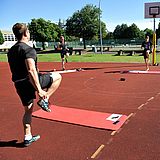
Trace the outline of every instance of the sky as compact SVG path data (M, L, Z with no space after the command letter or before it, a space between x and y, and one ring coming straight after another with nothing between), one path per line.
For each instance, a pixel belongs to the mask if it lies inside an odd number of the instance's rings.
M145 28L153 29L153 19L145 19L144 16L144 3L155 2L159 2L159 0L103 0L28 0L24 1L20 0L1 0L0 11L0 30L6 30L11 31L12 26L17 22L30 23L32 18L39 19L37 18L42 18L46 20L50 20L51 22L56 23L60 20L58 19L64 20L64 21L73 15L73 13L77 11L82 9L85 5L90 4L94 5L98 7L100 2L100 7L102 11L101 19L106 25L107 30L111 32L113 32L115 28L117 25L126 24L129 26L134 23L142 30L147 29ZM156 18L156 28L157 28L160 21L159 18Z

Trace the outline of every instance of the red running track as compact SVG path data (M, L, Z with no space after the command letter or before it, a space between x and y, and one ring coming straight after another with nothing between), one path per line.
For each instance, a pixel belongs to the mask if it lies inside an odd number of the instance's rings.
M0 95L1 99L0 104L0 115L1 119L0 124L0 159L3 160L55 160L86 160L90 159L103 160L156 160L160 159L159 142L160 144L160 120L159 116L160 112L160 82L159 84L160 75L150 74L121 74L122 71L129 70L144 70L144 64L110 63L67 63L67 69L81 68L85 71L62 74L63 79L60 87L51 99L51 103L59 106L71 108L88 110L100 112L117 113L130 116L120 130L113 132L109 130L99 129L60 122L36 118L33 117L33 134L41 134L41 139L27 148L23 148L21 143L23 139L23 129L21 121L23 113L23 108L17 96L10 78L11 77L7 63L0 63L0 86L1 90ZM47 71L55 69L59 70L61 66L61 63L39 63L39 67L41 71ZM156 71L160 70L159 66L151 66L151 70ZM34 111L38 111L39 107L35 106ZM121 78L125 78L125 81L120 81Z

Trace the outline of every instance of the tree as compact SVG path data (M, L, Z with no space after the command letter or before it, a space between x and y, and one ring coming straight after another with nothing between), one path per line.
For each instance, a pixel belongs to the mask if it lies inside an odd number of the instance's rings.
M121 27L121 38L125 38L124 39L128 38L128 34L127 31L128 27L127 24L122 24Z
M114 33L113 31L113 35L114 39L120 39L121 37L121 26L119 25L118 24L115 28Z
M139 40L140 39L144 39L145 35L145 34L144 30L140 30Z
M127 24L123 24L120 26L121 25L117 25L113 33L114 38L117 39L121 39L126 38L126 34L127 36L126 31L128 27Z
M106 39L114 39L113 32L108 32L105 38Z
M150 38L150 40L153 36L153 30L151 29L146 28L143 32L144 32L144 37L143 37L144 39L147 34Z
M99 35L99 14L101 13L100 9L95 6L91 5L86 5L86 6L79 11L79 10L73 14L73 16L67 19L66 24L66 33L69 35L81 38L83 38L84 50L86 47L86 40L90 40L94 38L94 37ZM102 23L102 36L105 31L105 25L106 24Z
M42 46L45 51L45 42L52 41L54 41L58 39L60 37L57 37L61 34L62 30L58 27L59 26L53 23L50 22L52 21L47 21L41 18L37 19L32 19L30 24L29 22L29 29L31 34L31 38L36 41L42 42Z
M0 44L3 44L4 40L1 30L0 31Z
M135 39L135 38L139 38L140 36L140 30L137 26L137 25L133 23L133 24L126 29L126 38Z
M102 34L102 38L105 38L106 37L108 32L106 28L106 24L102 21L101 20L101 24ZM99 30L98 32L100 32L100 27Z
M141 31L137 26L137 25L133 23L132 25L128 27L127 24L117 25L113 33L114 38L117 39L131 39L142 38L143 36L142 32Z

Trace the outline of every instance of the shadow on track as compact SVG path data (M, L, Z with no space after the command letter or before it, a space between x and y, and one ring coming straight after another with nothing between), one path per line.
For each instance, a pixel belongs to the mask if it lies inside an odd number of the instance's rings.
M18 140L12 140L10 141L0 141L0 147L11 147L20 148L24 148L25 147L23 143L24 142L18 142Z

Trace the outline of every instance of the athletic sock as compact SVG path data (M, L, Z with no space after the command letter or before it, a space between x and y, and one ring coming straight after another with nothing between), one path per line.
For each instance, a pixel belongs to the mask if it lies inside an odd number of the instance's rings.
M49 102L48 101L47 97L46 99L44 99L45 102Z
M32 139L32 135L31 134L29 135L25 135L24 140L28 140Z

